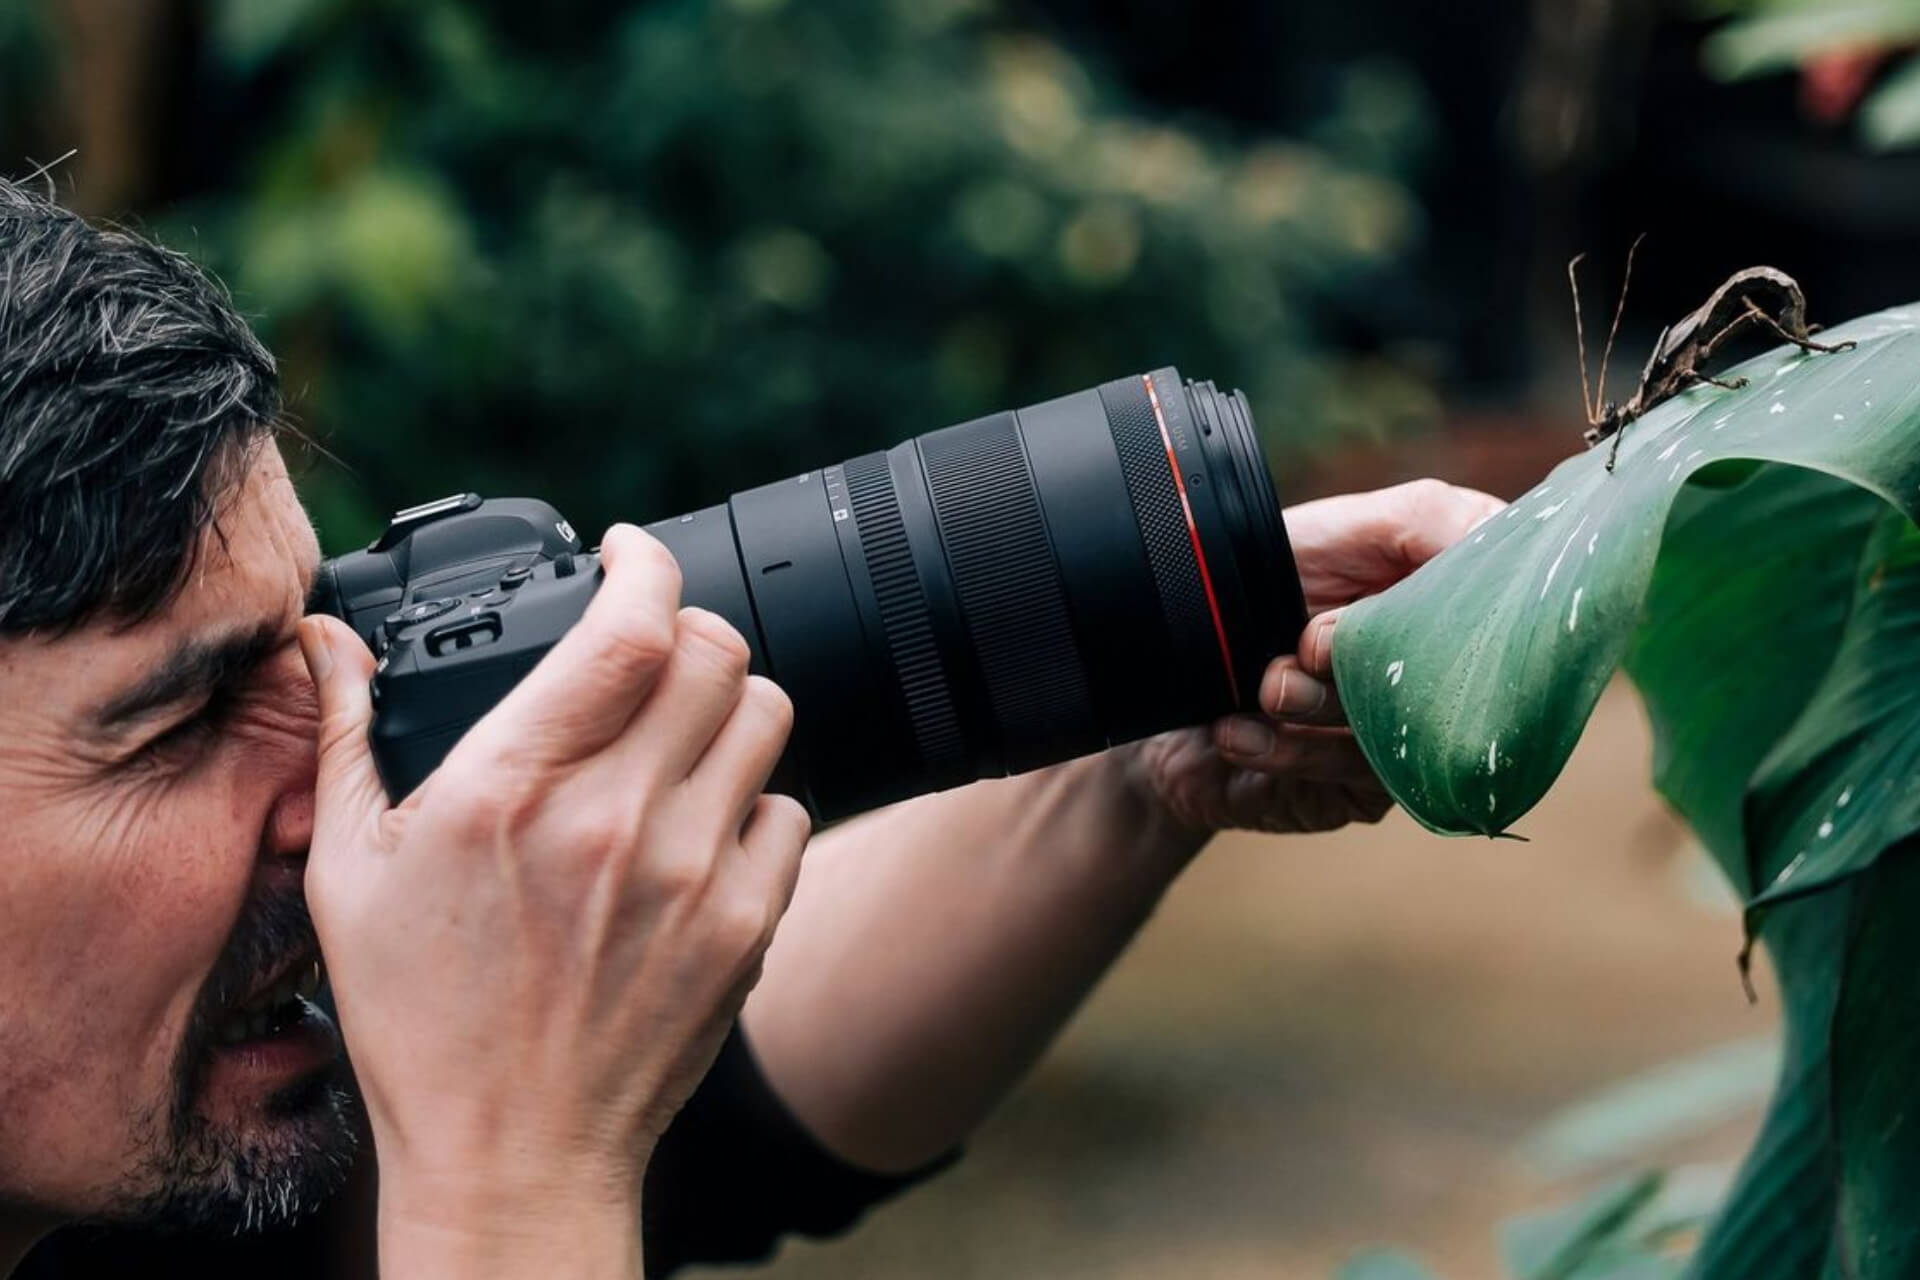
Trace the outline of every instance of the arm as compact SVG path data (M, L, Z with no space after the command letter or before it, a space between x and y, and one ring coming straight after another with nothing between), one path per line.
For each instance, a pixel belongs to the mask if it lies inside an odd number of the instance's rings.
M1218 828L1312 831L1380 817L1389 806L1341 719L1331 682L1331 644L1337 607L1396 582L1501 505L1485 495L1426 482L1295 507L1286 516L1314 620L1295 655L1273 664L1259 694L1265 716L1237 716L1204 730L1181 731L1017 778L995 780L897 805L815 837L795 898L746 1011L746 1028L770 1080L797 1117L840 1157L875 1171L908 1171L951 1149L1024 1073L1144 922L1168 886Z
M1022 1074L1145 920L1162 893L1204 841L1204 835L1177 825L1124 781L1130 755L1111 753L1016 778L994 780L895 806L815 838L793 908L769 955L767 974L747 1006L746 1029L772 1083L797 1116L835 1153L858 1166L891 1173L914 1169L950 1149Z

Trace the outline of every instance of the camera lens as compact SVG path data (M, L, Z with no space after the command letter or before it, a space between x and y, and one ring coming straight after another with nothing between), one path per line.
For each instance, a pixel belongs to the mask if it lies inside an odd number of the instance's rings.
M883 451L735 495L728 503L649 525L681 563L685 602L721 613L747 636L757 668L780 683L796 705L794 736L774 787L800 796L823 821L985 777L1032 769L1252 705L1265 663L1294 646L1306 613L1274 490L1243 395L1183 380L1171 367L937 431Z

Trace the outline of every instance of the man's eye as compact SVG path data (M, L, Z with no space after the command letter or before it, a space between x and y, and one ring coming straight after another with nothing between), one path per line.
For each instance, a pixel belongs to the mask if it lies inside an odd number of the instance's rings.
M146 762L173 763L188 759L197 754L219 731L230 717L234 700L229 693L216 692L201 708L143 744L138 754Z

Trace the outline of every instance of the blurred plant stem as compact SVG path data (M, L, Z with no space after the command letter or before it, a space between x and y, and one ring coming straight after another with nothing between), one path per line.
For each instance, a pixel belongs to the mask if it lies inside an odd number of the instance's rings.
M165 119L174 65L168 53L187 16L184 0L50 0L60 55L61 113L69 130L65 142L78 152L71 166L73 207L91 214L119 214L139 206L149 193L158 146L157 126Z

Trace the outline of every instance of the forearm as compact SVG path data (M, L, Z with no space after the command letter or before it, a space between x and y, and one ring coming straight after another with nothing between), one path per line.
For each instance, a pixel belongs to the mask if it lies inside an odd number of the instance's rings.
M1205 837L1173 825L1126 774L1135 757L1125 751L911 801L822 834L808 852L796 898L768 955L764 978L747 1006L745 1025L770 1081L801 1122L842 1158L877 1171L909 1170L946 1151L975 1125L1035 1059L1138 929Z

